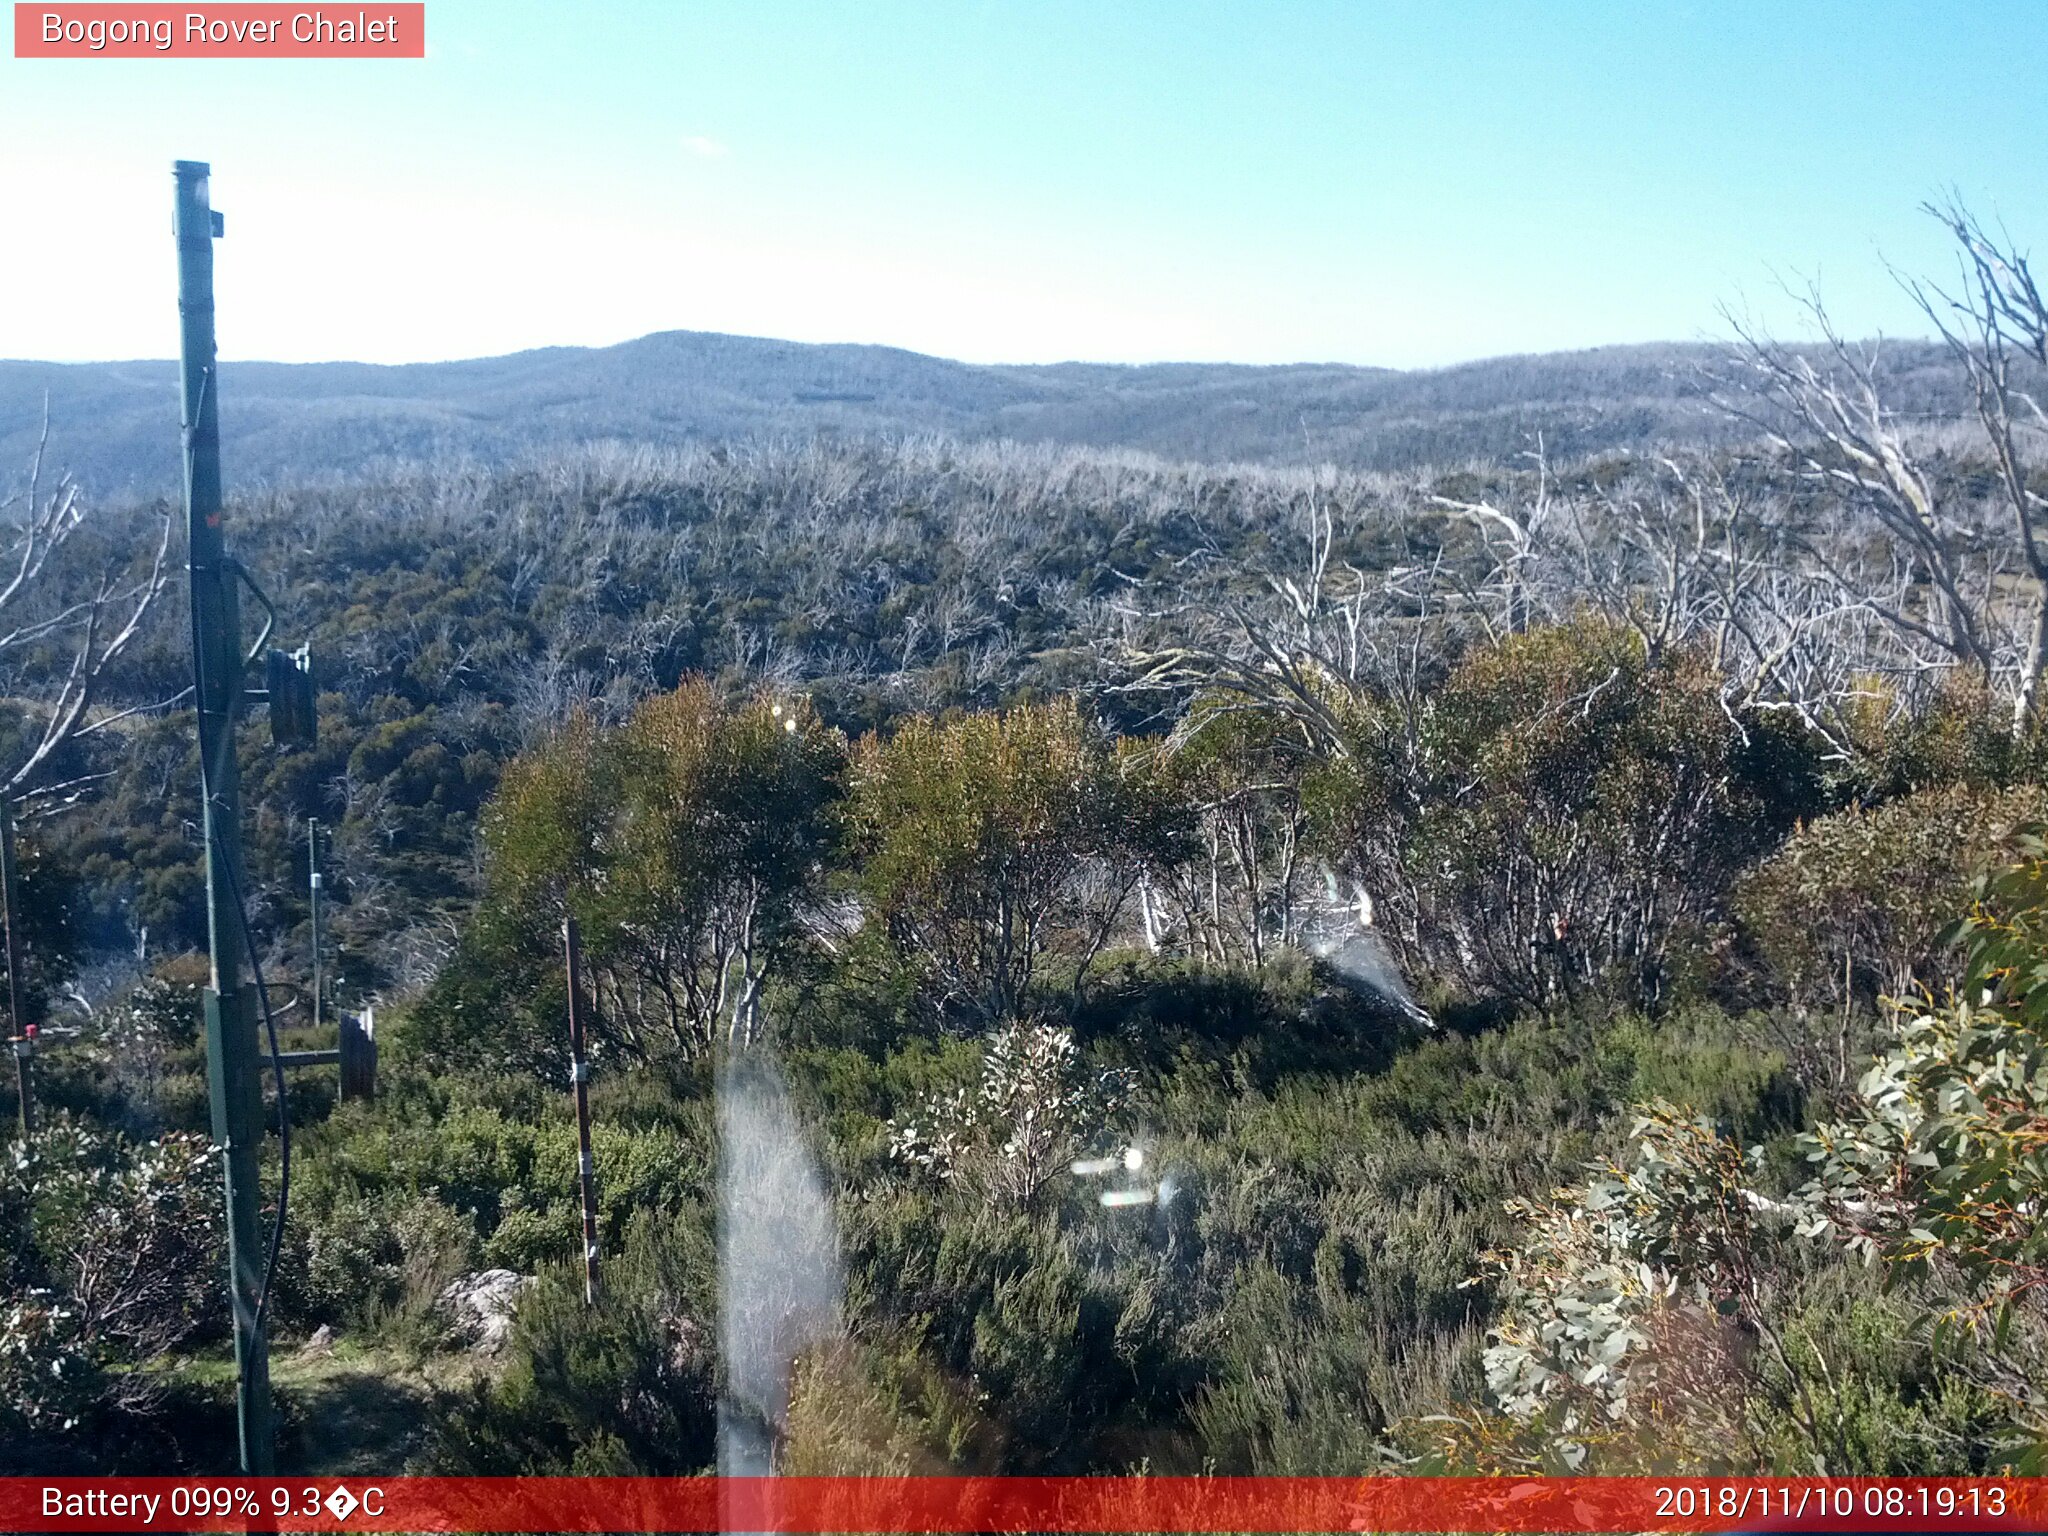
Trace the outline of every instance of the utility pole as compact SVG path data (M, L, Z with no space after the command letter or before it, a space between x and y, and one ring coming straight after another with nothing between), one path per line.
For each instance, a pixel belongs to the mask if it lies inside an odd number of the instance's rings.
M578 1126L580 1184L587 1305L595 1305L599 1291L599 1258L596 1181L588 1097L588 1066L585 1054L585 1031L581 1004L580 941L574 916L566 916L563 925L567 980L571 1066L570 1075Z
M212 242L223 234L222 217L210 207L210 167L204 162L176 161L173 232L177 250L181 341L181 416L192 632L206 864L211 983L204 996L212 1134L222 1160L228 1223L228 1280L236 1364L240 1466L248 1474L274 1471L274 1431L264 1319L272 1262L283 1220L289 1144L284 1142L278 1209L267 1251L260 1226L260 1157L264 1125L256 1013L262 986L247 918L240 832L236 724L245 704L267 703L273 740L280 747L310 744L318 731L310 649L265 651L278 622L275 609L246 568L227 553L223 532ZM246 588L266 614L263 628L248 652L241 648L240 589ZM318 1064L277 1052L274 1026L271 1035L281 1133L286 1129L285 1067ZM257 657L263 657L264 689L247 687ZM253 988L241 970L245 952L252 965ZM330 1061L339 1053L306 1053Z
M4 908L5 950L9 992L10 1041L15 1060L21 1137L25 1146L33 1136L35 1122L33 1102L33 1058L36 1030L23 1016L26 996L18 902L13 799L0 796L0 908Z
M321 931L321 911L322 877L319 866L318 834L319 826L317 819L308 819L309 876L309 899L312 961L311 1000L311 1015L313 1027L318 1028L322 1021L323 989Z
M184 476L212 979L204 1000L213 1139L222 1156L228 1223L228 1270L238 1387L239 1463L246 1474L273 1472L274 1433L267 1349L259 1308L265 1283L265 1253L259 1219L259 1160L263 1122L255 1002L242 975L242 874L235 725L244 698L247 661L240 646L239 571L226 552L222 527L212 243L224 230L210 203L209 166L204 162L177 161L174 230L178 252Z
M275 1059L280 1068L338 1065L340 1099L374 1099L377 1056L374 1029L374 1009L366 1005L360 1014L337 1009L338 1046L280 1053ZM311 948L311 1018L317 1028L324 1019L324 952L321 928L324 881L319 865L319 822L309 817L308 829ZM312 729L309 714L302 721L285 720L287 730ZM273 725L280 723L278 699L272 697ZM298 705L287 705L287 714Z

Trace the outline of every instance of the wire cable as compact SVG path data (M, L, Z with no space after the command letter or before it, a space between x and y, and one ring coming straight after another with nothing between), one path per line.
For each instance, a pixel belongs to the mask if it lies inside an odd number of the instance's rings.
M290 1124L283 1063L274 1013L270 1005L246 905L230 858L218 861L234 904L265 1024L272 1072L275 1079L280 1150L280 1183L262 1280L251 1330L260 1335L267 1313L267 1304L279 1262L288 1206L290 1182ZM203 721L207 699L206 658L198 604L188 600L195 670L195 707ZM185 432L186 473L189 487L195 454L194 435L213 381L214 367L209 364L203 371L197 407ZM200 759L202 802L210 810L215 808L213 774L202 732ZM230 698L219 749L224 760L233 750L238 698ZM240 640L235 637L235 655L240 656ZM193 556L188 544L188 568Z
M280 1138L280 1179L263 1280L254 1317L254 1329L260 1332L265 1321L268 1300L280 1258L290 1192L291 1136L284 1069L275 1014L270 1004L245 903L230 861L222 861L236 910L266 1030L271 1066L276 1088L278 1130Z

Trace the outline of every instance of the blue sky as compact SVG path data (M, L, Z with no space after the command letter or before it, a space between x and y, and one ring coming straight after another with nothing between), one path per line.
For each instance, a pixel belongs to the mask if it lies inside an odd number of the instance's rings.
M429 57L421 61L0 60L0 184L13 211L0 245L0 356L83 359L174 353L169 160L209 158L230 234L219 250L221 343L226 357L411 361L620 340L670 327L895 345L977 361L1327 360L1420 367L1503 353L1720 334L1717 305L1734 302L1789 330L1775 277L1818 278L1842 324L1859 332L1921 330L1883 265L1942 273L1949 257L1917 203L1953 183L2025 244L2048 243L2048 88L2037 66L2048 4L1594 3L1553 4L891 0L807 4L694 0L428 0Z

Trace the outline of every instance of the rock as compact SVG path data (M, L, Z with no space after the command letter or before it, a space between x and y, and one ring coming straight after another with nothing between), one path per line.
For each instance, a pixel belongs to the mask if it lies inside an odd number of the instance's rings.
M660 1315L669 1346L669 1368L675 1375L686 1378L701 1374L708 1376L714 1367L712 1338L709 1330L704 1324L675 1308L664 1306Z
M462 1275L441 1290L435 1306L448 1316L454 1329L468 1344L484 1353L496 1353L508 1338L521 1294L536 1283L535 1279L503 1268Z

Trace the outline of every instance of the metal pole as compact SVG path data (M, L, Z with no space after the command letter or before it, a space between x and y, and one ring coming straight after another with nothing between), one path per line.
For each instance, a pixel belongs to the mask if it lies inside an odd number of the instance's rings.
M571 1068L570 1075L578 1125L580 1194L581 1198L587 1304L595 1304L599 1291L599 1259L596 1181L588 1097L588 1066L585 1056L585 1031L581 1006L580 943L575 918L566 916L563 926L566 960Z
M11 798L0 797L0 908L4 908L5 950L9 992L9 1015L17 1083L20 1129L24 1144L33 1136L35 1120L33 1103L32 1058L34 1039L24 1015L25 985L17 896L14 809Z
M344 1010L337 1010L338 1038L337 1058L340 1068L340 1097L345 1100L374 1099L377 1056L373 1007L366 1007L360 1015Z
M311 1006L312 1024L316 1029L322 1021L323 987L322 982L321 911L322 879L318 859L318 823L316 819L308 819L310 917L312 960L312 991Z
M205 1005L213 1138L222 1156L228 1223L228 1271L237 1370L240 1461L244 1473L269 1474L273 1469L273 1424L266 1341L257 1317L266 1257L259 1217L262 1106L254 999L241 974L241 859L235 726L245 690L236 570L226 552L222 530L212 243L222 228L210 205L209 166L201 162L174 162L181 341L182 431L198 731L201 758L211 970Z

